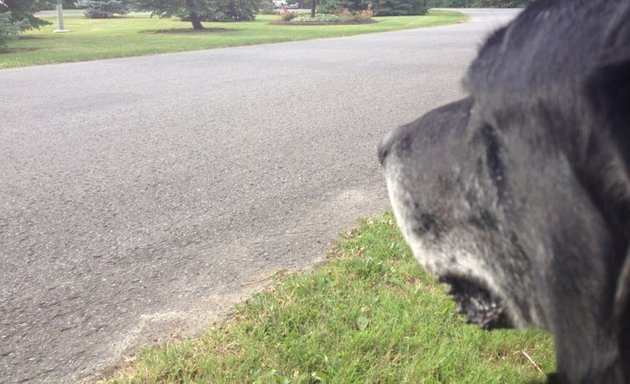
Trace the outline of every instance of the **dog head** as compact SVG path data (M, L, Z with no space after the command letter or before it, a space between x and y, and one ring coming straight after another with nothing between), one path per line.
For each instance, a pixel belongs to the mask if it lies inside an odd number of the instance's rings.
M504 187L502 170L497 158L497 144L490 129L480 129L477 136L471 135L468 129L475 100L467 98L434 110L416 121L392 132L381 144L380 156L386 170L386 180L393 209L402 232L419 262L428 270L449 286L449 291L469 320L485 328L524 325L523 318L531 315L521 313L522 306L512 302L514 298L506 296L501 282L513 280L510 275L524 276L530 269L524 254L505 232L504 213L500 207Z
M630 263L628 258L630 233L630 2L626 0L585 2L575 1L540 1L527 8L515 20L489 37L470 67L463 83L470 96L432 111L417 120L390 132L379 146L379 159L384 168L391 203L398 223L417 260L446 285L468 320L484 328L535 326L550 330L556 343L559 377L569 382L623 382L623 360L630 357L629 327Z

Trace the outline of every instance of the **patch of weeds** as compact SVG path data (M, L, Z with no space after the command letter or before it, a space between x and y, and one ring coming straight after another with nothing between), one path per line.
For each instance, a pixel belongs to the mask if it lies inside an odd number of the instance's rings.
M293 12L280 13L280 19L273 23L277 24L300 25L352 24L364 24L377 22L372 18L373 13L370 7L364 11L353 12L347 9L344 9L334 14L317 13L313 18L310 13L302 13L300 14Z

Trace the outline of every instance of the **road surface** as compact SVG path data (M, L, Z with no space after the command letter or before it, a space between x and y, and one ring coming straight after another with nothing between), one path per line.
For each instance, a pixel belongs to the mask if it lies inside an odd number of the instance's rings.
M382 214L388 207L384 183L376 156L376 146L386 131L462 94L458 80L487 32L515 15L511 10L466 10L473 17L469 23L443 27L318 40L4 70L0 74L0 382L76 382L94 379L142 344L165 340L174 335L195 333L227 312L232 304L264 285L265 278L277 270L303 268L321 258L338 232L353 225L358 217Z

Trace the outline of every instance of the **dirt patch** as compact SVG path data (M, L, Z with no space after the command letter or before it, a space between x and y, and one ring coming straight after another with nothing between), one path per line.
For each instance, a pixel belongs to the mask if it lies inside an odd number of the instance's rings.
M19 38L19 40L40 40L45 39L41 36L33 35L20 35Z
M8 48L0 49L0 54L5 53L20 53L34 51L38 50L40 48L26 47L24 48Z

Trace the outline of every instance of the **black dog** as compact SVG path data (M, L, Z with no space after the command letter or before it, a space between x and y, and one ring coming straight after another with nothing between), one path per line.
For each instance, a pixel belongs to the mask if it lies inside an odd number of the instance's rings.
M419 262L446 284L467 319L485 328L534 326L551 330L556 345L557 371L550 380L569 383L630 383L630 0L550 0L533 3L510 24L491 35L469 68L464 84L470 96L430 112L418 120L391 132L379 146L379 158L384 167L390 198L398 223Z

